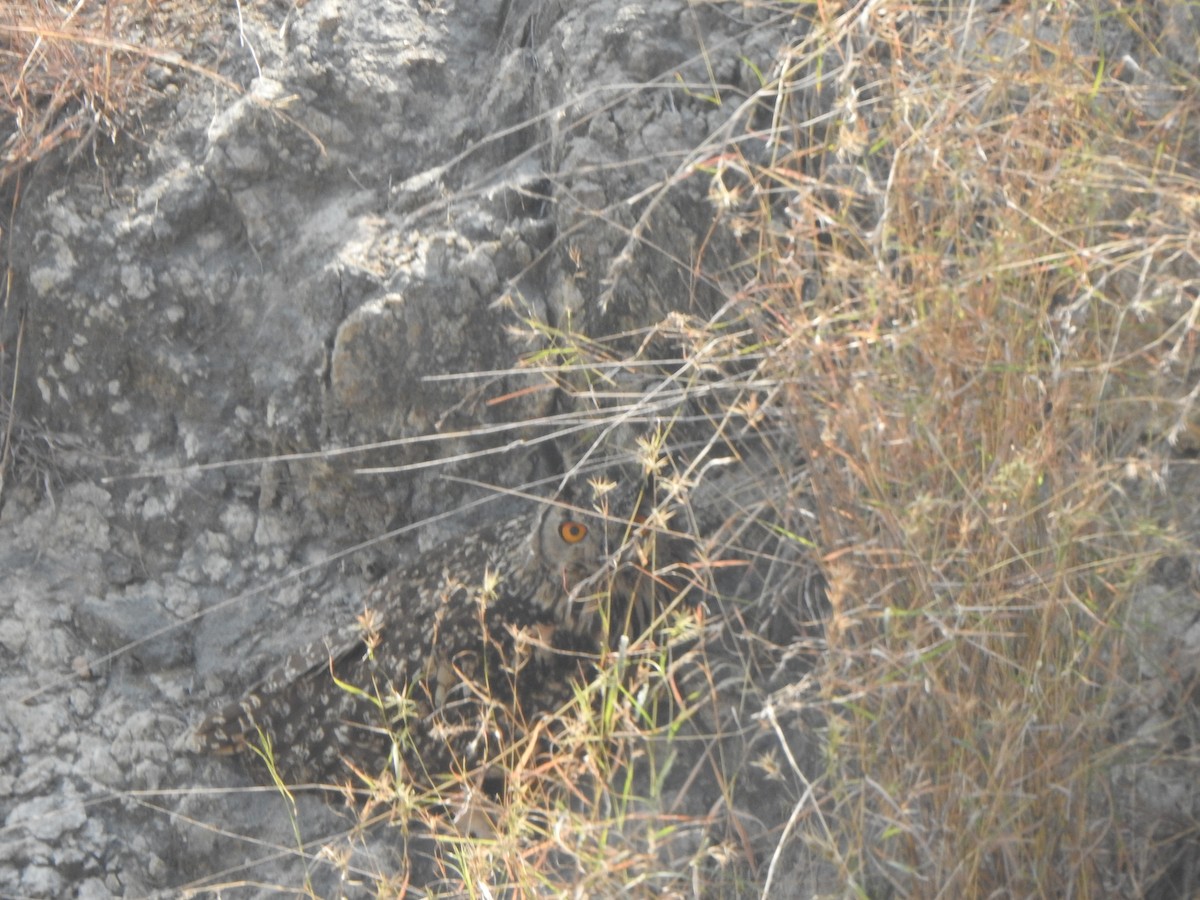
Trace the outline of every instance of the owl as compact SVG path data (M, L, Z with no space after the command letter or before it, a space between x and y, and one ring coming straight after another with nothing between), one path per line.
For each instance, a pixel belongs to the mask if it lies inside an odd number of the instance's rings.
M368 592L359 621L327 636L289 660L235 703L209 716L192 731L188 745L197 752L233 753L254 750L267 757L285 783L339 785L389 773L410 785L431 788L470 776L489 777L511 765L536 741L544 738L553 714L570 702L578 682L593 670L599 649L613 635L645 621L654 590L647 592L629 566L617 565L603 518L549 503L538 510L468 536L386 576Z

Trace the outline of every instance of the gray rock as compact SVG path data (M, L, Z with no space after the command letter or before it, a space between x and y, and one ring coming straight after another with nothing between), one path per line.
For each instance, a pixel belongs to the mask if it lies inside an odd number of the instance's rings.
M5 819L5 827L15 830L19 829L42 841L61 841L65 834L76 830L83 826L87 818L86 811L79 797L72 796L43 796L18 804Z
M104 599L86 598L75 608L74 623L80 635L84 635L94 653L100 657L121 650L151 668L157 669L186 664L190 659L190 645L185 632L178 628L178 620L164 610L153 588L138 588Z

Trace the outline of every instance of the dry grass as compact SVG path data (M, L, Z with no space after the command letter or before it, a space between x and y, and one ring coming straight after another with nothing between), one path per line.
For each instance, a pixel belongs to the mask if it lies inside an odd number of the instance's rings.
M1144 94L1112 74L1115 61L1085 51L1070 12L1035 14L1022 6L977 24L978 50L962 53L964 20L878 7L864 16L826 19L782 60L760 103L774 113L771 130L788 142L770 165L735 164L747 186L729 207L759 268L741 299L775 348L772 371L792 386L783 404L811 461L818 543L831 606L814 690L793 700L826 716L825 766L813 806L832 827L804 836L838 867L847 890L861 896L948 897L1142 895L1158 873L1157 833L1115 790L1119 765L1154 767L1169 750L1136 751L1114 724L1132 698L1126 624L1135 588L1169 545L1153 512L1157 480L1178 441L1195 446L1194 343L1197 296L1195 125L1188 113L1198 83L1185 74L1152 117ZM820 110L796 102L803 83L823 89Z
M29 166L63 148L70 159L104 141L113 142L138 130L136 119L157 94L151 69L154 64L183 62L171 49L187 49L211 18L211 11L143 0L56 2L52 0L24 0L0 3L0 114L4 137L0 162L0 186L7 185Z

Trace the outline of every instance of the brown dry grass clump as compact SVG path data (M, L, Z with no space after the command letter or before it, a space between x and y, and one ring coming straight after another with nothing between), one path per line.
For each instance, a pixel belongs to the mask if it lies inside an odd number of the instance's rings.
M62 147L69 148L71 158L101 140L116 141L119 135L136 129L136 117L157 92L149 77L154 62L181 63L170 48L188 46L213 13L174 4L135 0L56 2L52 0L22 0L0 4L0 109L3 143L0 147L0 185L8 184L16 174Z
M1128 626L1135 589L1170 544L1153 509L1173 445L1196 446L1194 325L1198 312L1195 75L1175 70L1175 87L1137 88L1136 62L1107 59L1072 12L1018 6L981 20L884 5L819 19L811 35L783 56L759 103L772 114L770 132L790 145L766 166L738 163L745 189L730 205L757 263L757 276L742 292L745 308L774 346L773 371L792 386L782 405L811 460L821 562L828 584L827 648L814 673L820 689L793 702L825 715L825 764L812 805L797 812L807 841L836 864L848 892L863 897L1141 896L1162 870L1156 842L1172 838L1133 806L1121 780L1175 760L1171 746L1140 747L1116 723L1134 701L1135 661ZM1195 836L1196 822L1168 828L1175 838ZM1137 31L1147 23L1114 13L1121 27ZM798 101L818 93L819 109Z

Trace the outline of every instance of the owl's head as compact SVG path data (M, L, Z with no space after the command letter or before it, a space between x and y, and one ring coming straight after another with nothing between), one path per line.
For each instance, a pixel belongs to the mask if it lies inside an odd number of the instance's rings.
M599 517L585 516L574 510L560 506L547 506L541 513L531 542L534 560L557 582L569 589L596 573L606 557L606 545L603 522Z
M654 542L655 534L632 523L623 527L616 519L610 529L604 517L563 506L548 505L540 512L530 541L536 573L535 601L543 608L551 610L565 631L590 639L606 640L615 647L622 634L634 638L651 625L663 605L682 595L687 584L667 572L669 563L675 561L675 547L668 541Z

